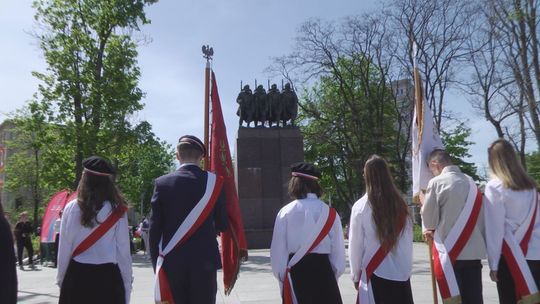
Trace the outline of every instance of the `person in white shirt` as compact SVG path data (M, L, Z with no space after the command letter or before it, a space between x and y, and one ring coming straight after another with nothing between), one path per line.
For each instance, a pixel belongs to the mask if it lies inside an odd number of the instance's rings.
M355 288L360 291L360 303L413 303L410 279L412 268L412 222L409 215L407 205L400 192L394 184L389 168L385 160L377 155L372 155L364 165L364 179L366 187L366 194L353 205L350 219L349 232L349 259L352 278ZM371 277L367 270L374 268ZM376 260L382 260L378 266Z
M126 214L127 204L113 182L114 169L107 161L100 157L92 156L83 161L84 170L78 186L78 197L66 205L63 213L60 230L61 237L59 245L57 283L61 287L59 304L70 303L103 303L118 304L129 303L131 290L132 276L132 262L130 253L128 223ZM95 232L97 227L107 227L107 223L112 223L110 227L100 238ZM85 242L91 243L90 247L84 246ZM87 242L94 236L94 242Z
M54 258L53 256L54 262L54 268L57 268L58 256L59 243L60 235L61 218L62 216L63 210L60 210L59 213L58 217L55 221L54 226L55 239L54 252Z
M141 237L144 243L145 252L145 256L148 258L150 258L150 254L149 235L149 225L148 220L145 216L143 220L140 224L139 227L141 233Z
M511 252L506 251L510 256L503 255L503 243L512 242L508 237L514 238L523 231L519 240L514 240L519 244L526 234L526 230L532 229L528 236L527 248L525 253L524 272L530 271L532 275L531 285L536 285L536 292L527 297L532 300L525 303L540 303L540 296L537 291L540 283L540 217L538 213L537 184L535 180L528 175L519 161L512 145L504 139L500 139L492 143L488 150L488 160L492 176L485 188L485 195L488 200L486 206L486 237L491 280L496 281L500 303L519 303L520 298L516 299L517 294L512 272L518 270L515 266L509 268L507 258L515 258ZM517 249L522 250L523 247Z
M304 163L298 163L291 166L292 175L288 188L289 195L295 200L281 208L276 217L271 246L271 264L274 275L279 282L283 297L287 297L285 291L291 280L294 294L299 304L306 303L318 303L325 304L342 303L337 280L345 270L345 258L343 234L340 217L319 198L323 193L317 180L321 177L320 171L310 164ZM320 223L329 223L325 230L320 228ZM318 243L313 241L318 234L322 240ZM332 217L334 223L330 223ZM306 249L312 247L311 251Z

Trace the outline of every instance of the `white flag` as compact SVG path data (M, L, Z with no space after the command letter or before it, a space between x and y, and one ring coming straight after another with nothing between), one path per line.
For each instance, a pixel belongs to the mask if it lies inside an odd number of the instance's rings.
M412 128L412 165L413 193L413 201L418 202L418 196L421 191L426 189L429 181L433 176L427 164L427 159L430 153L435 149L444 149L440 136L433 122L433 118L431 110L423 97L421 79L418 71L415 67L414 71L415 89L415 104Z

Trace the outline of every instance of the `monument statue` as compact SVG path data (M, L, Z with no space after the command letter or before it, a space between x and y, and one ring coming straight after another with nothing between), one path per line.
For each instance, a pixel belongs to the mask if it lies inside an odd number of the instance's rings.
M268 116L268 104L266 91L262 85L258 85L253 95L254 97L255 109L255 127L257 127L259 121L261 125L261 127L264 127L266 120L267 122Z
M291 121L291 125L294 126L295 124L294 122L297 117L298 109L298 98L296 94L292 89L290 83L287 83L281 95L282 104L284 108L283 115L284 117L282 118L283 122L283 126L285 126L285 122L289 120Z
M272 84L272 85L268 92L267 97L268 102L269 106L269 117L268 121L269 123L269 127L272 127L272 125L275 121L277 127L279 127L279 123L282 118L282 113L283 109L281 101L281 95L278 88L276 84Z
M251 122L254 121L255 112L255 108L254 97L249 85L245 85L242 90L239 94L237 98L237 102L239 105L237 112L237 114L239 117L239 126L242 126L243 121L247 123L247 127L249 127Z

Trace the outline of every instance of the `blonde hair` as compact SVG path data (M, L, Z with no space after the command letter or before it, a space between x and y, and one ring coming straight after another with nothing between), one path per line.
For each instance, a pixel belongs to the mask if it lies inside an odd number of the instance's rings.
M491 172L494 176L501 180L504 187L514 190L525 190L537 188L537 184L535 180L527 174L521 163L519 161L513 146L507 141L503 139L498 139L489 146L488 151L488 160Z

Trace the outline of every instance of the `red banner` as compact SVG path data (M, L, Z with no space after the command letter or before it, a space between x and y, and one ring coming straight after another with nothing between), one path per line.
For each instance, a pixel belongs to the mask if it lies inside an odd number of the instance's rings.
M229 224L229 229L221 234L222 259L225 294L229 294L234 286L238 275L241 259L247 258L247 244L239 205L239 201L235 183L234 172L226 132L215 76L212 71L211 103L212 107L211 147L210 162L210 171L224 178L223 190L226 198L226 207Z
M54 195L49 202L42 221L41 232L40 239L42 243L51 243L55 242L55 238L54 225L57 218L58 220L60 211L64 209L65 205L72 200L77 199L77 193L76 191L70 194L69 194L68 190L62 190Z
M53 243L55 240L54 225L56 220L59 216L59 213L64 207L67 202L67 199L69 194L68 190L62 190L54 195L49 202L42 221L41 232L41 243Z

